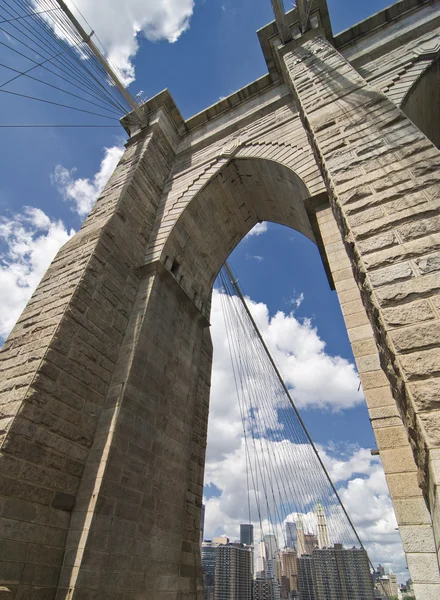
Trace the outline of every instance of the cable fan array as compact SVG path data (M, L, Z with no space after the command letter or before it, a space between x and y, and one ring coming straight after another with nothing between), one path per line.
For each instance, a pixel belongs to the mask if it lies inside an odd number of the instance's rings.
M371 564L350 518L311 438L259 330L249 307L230 269L226 264L219 273L218 286L242 423L248 492L249 523L255 523L260 532L260 539L275 538L277 548L292 547L286 536L286 523L296 523L296 546L298 557L313 554L314 549L324 553L321 560L332 560L334 564L334 576L329 576L330 571L315 572L315 584L321 587L324 599L327 587L346 585L341 570L337 555L342 556L341 560L349 560L354 573L363 579L352 595L359 600L369 599L374 592L370 572ZM353 562L361 561L353 567ZM363 561L364 567L358 566Z
M113 84L102 65L59 6L55 0L3 0L0 7L0 45L3 49L3 58L0 64L0 73L7 76L0 81L0 93L17 98L22 98L51 105L58 114L58 109L68 109L82 114L86 122L80 125L75 123L52 126L116 127L119 118L132 110L126 99ZM40 91L39 96L33 93L36 86ZM95 123L96 117L100 119L99 124ZM33 86L28 86L31 79ZM100 43L94 35L94 40Z
M243 302L230 274L224 266L219 275L220 295L242 423L249 478L249 492L256 502L250 520L258 523L263 534L270 533L276 536L280 544L286 542L283 524L286 520L299 518L305 532L317 532L316 509L319 504L324 508L327 518L329 535L332 543L341 543L348 547L362 545L343 508L337 493L311 440L282 380L255 325L255 321Z

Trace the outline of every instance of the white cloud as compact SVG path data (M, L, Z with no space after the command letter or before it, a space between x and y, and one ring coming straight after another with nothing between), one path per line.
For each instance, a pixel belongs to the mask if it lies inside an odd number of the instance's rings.
M51 177L53 184L55 185L65 201L73 203L73 208L78 215L83 218L89 213L101 191L115 168L119 160L123 153L124 149L118 146L114 146L109 148L104 148L105 154L101 162L100 169L92 179L86 178L75 178L76 168L68 169L61 165L57 165Z
M88 31L89 27L79 15L77 7L97 34L108 54L107 57L117 68L125 85L127 85L135 79L135 72L133 61L139 47L139 39L143 37L152 42L165 40L171 43L176 42L189 25L194 8L194 0L126 0L121 4L120 0L75 0L75 4L70 0L66 0L66 3ZM59 27L54 29L59 37L64 37L63 31ZM48 23L53 26L54 22L47 16Z
M319 336L317 330L309 319L298 320L293 313L287 314L281 311L277 312L274 316L270 316L266 305L246 299L261 332L280 370L297 406L302 407L337 410L350 408L363 402L364 397L359 389L359 379L353 364L343 358L326 354L325 343ZM222 293L214 289L213 296L211 318L214 347L213 393L224 399L235 398L235 387L230 374L230 365L229 350L222 309Z
M298 309L300 307L304 300L304 295L305 294L301 293L297 296L294 290L294 293L292 297L288 302L294 309Z
M0 216L0 339L6 337L21 313L31 295L60 247L74 234L73 230L68 231L61 220L53 220L40 209L26 206L21 214L16 214L11 218Z
M76 232L72 229L68 230L61 220L52 219L40 209L32 207L24 207L23 211L10 217L0 215L0 340L7 336L60 247ZM116 146L104 149L104 157L101 162L99 170L92 179L74 178L75 168L69 171L60 165L56 167L52 180L66 201L73 203L75 212L82 218L87 215L123 153L123 148Z
M261 263L264 259L265 258L259 255L254 255L246 254L246 258L256 260L256 261Z
M259 236L263 234L268 231L268 226L267 222L262 221L264 222L258 223L248 232L249 233L245 236L244 240L245 239L251 236Z

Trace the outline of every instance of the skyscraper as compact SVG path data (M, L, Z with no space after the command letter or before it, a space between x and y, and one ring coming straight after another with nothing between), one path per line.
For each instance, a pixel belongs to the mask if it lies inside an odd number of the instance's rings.
M279 583L272 579L257 579L252 583L254 583L253 588L254 593L253 598L255 600L280 600Z
M287 548L296 548L297 544L297 533L296 526L295 522L291 521L286 521L285 525L286 537L286 542Z
M263 537L265 544L266 542L268 553L268 559L272 559L276 556L275 555L279 548L278 547L277 539L275 535L271 534L267 534Z
M246 548L241 544L229 544L217 546L215 574L215 585L214 600L252 600L252 553L250 548Z
M253 525L251 524L241 524L240 527L240 543L250 546L253 546Z
M348 549L343 548L342 544L336 544L331 548L315 548L311 557L314 600L374 600L374 590L373 581L370 571L368 556L365 550L356 548Z
M204 587L204 600L214 600L215 573L216 563L217 544L210 541L202 542L201 551L201 557L203 577Z
M304 528L302 519L302 515L297 515L296 522L297 544L297 553L299 558L304 554L306 554L305 540L304 535Z
M328 532L326 516L325 510L321 503L318 503L316 514L317 519L318 541L318 548L330 548L330 542Z
M278 551L278 545L277 540L275 535L271 534L268 534L263 536L264 543L266 544L267 559L266 562L266 578L274 579L276 574L275 571L275 558Z
M256 575L257 578L266 579L267 562L268 556L267 547L266 542L262 541L258 543L257 552Z
M305 554L309 554L311 555L313 551L317 546L318 548L318 539L316 535L312 533L306 533L305 535L304 533L304 538Z
M288 593L292 592L296 592L298 587L298 574L297 557L296 553L294 549L288 549L281 552L282 580L282 587L283 589L287 588Z
M312 556L304 554L298 559L298 588L299 596L300 600L316 600L314 590L313 580L312 563Z

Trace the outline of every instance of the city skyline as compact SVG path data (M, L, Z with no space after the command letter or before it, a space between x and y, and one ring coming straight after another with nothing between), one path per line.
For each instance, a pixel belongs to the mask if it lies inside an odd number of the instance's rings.
M328 536L325 510L321 503L316 506L317 520L317 534L310 533L304 534L314 543L308 546L304 543L306 553L296 548L281 547L274 534L264 534L261 540L252 545L231 541L226 536L204 541L202 545L202 566L204 574L205 592L205 600L248 600L251 580L254 600L353 600L375 600L375 586L388 593L398 589L397 577L391 573L387 574L380 564L377 570L371 570L367 554L363 548L346 548L340 543L331 544ZM250 524L240 524L240 538L245 533ZM241 587L243 596L237 597L236 590ZM285 521L291 525L285 528L292 530L292 522ZM296 518L301 522L301 516Z

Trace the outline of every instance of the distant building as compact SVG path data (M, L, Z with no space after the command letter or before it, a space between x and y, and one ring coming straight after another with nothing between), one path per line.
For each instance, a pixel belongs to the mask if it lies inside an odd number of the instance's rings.
M296 550L292 549L288 549L281 552L281 558L282 578L281 583L282 591L287 589L288 592L297 592L298 586L298 570Z
M327 548L323 549L315 548L312 554L312 575L314 594L313 600L374 600L374 588L370 570L368 557L366 551L361 549L346 549L340 544L335 544L333 548Z
M276 536L272 534L268 534L263 536L264 543L266 544L267 553L266 570L266 578L270 579L274 579L276 576L276 566L275 561L278 550L279 550Z
M311 533L308 533L304 534L304 540L305 554L312 554L314 549L318 547L318 540L317 536Z
M297 544L297 554L299 558L306 553L304 529L303 523L301 515L298 515L296 521Z
M330 541L328 531L325 509L319 502L316 510L317 524L318 535L317 538L319 548L330 548Z
M214 600L252 600L252 553L250 548L245 547L241 544L222 544L217 547L215 574L215 583Z
M256 577L259 579L265 579L266 577L267 568L268 552L266 543L264 541L260 541L257 547Z
M312 565L312 556L304 554L297 560L298 568L298 592L300 600L316 600L314 589Z
M217 545L210 541L203 541L201 548L201 557L203 577L204 587L204 600L214 600L215 574L217 549Z
M240 543L250 546L253 546L254 541L253 536L253 525L251 524L241 524L240 527Z
M279 584L276 580L272 579L255 579L253 583L253 600L280 600L280 588Z
M376 582L376 590L381 594L383 598L392 597L398 597L399 593L399 587L397 577L391 570L388 575L384 575L380 577Z
M222 537L217 537L213 538L212 543L218 545L227 545L229 542L229 538L225 536L220 536Z
M285 524L286 538L286 544L289 549L296 548L297 544L297 534L296 523L292 521L291 522L287 521Z

